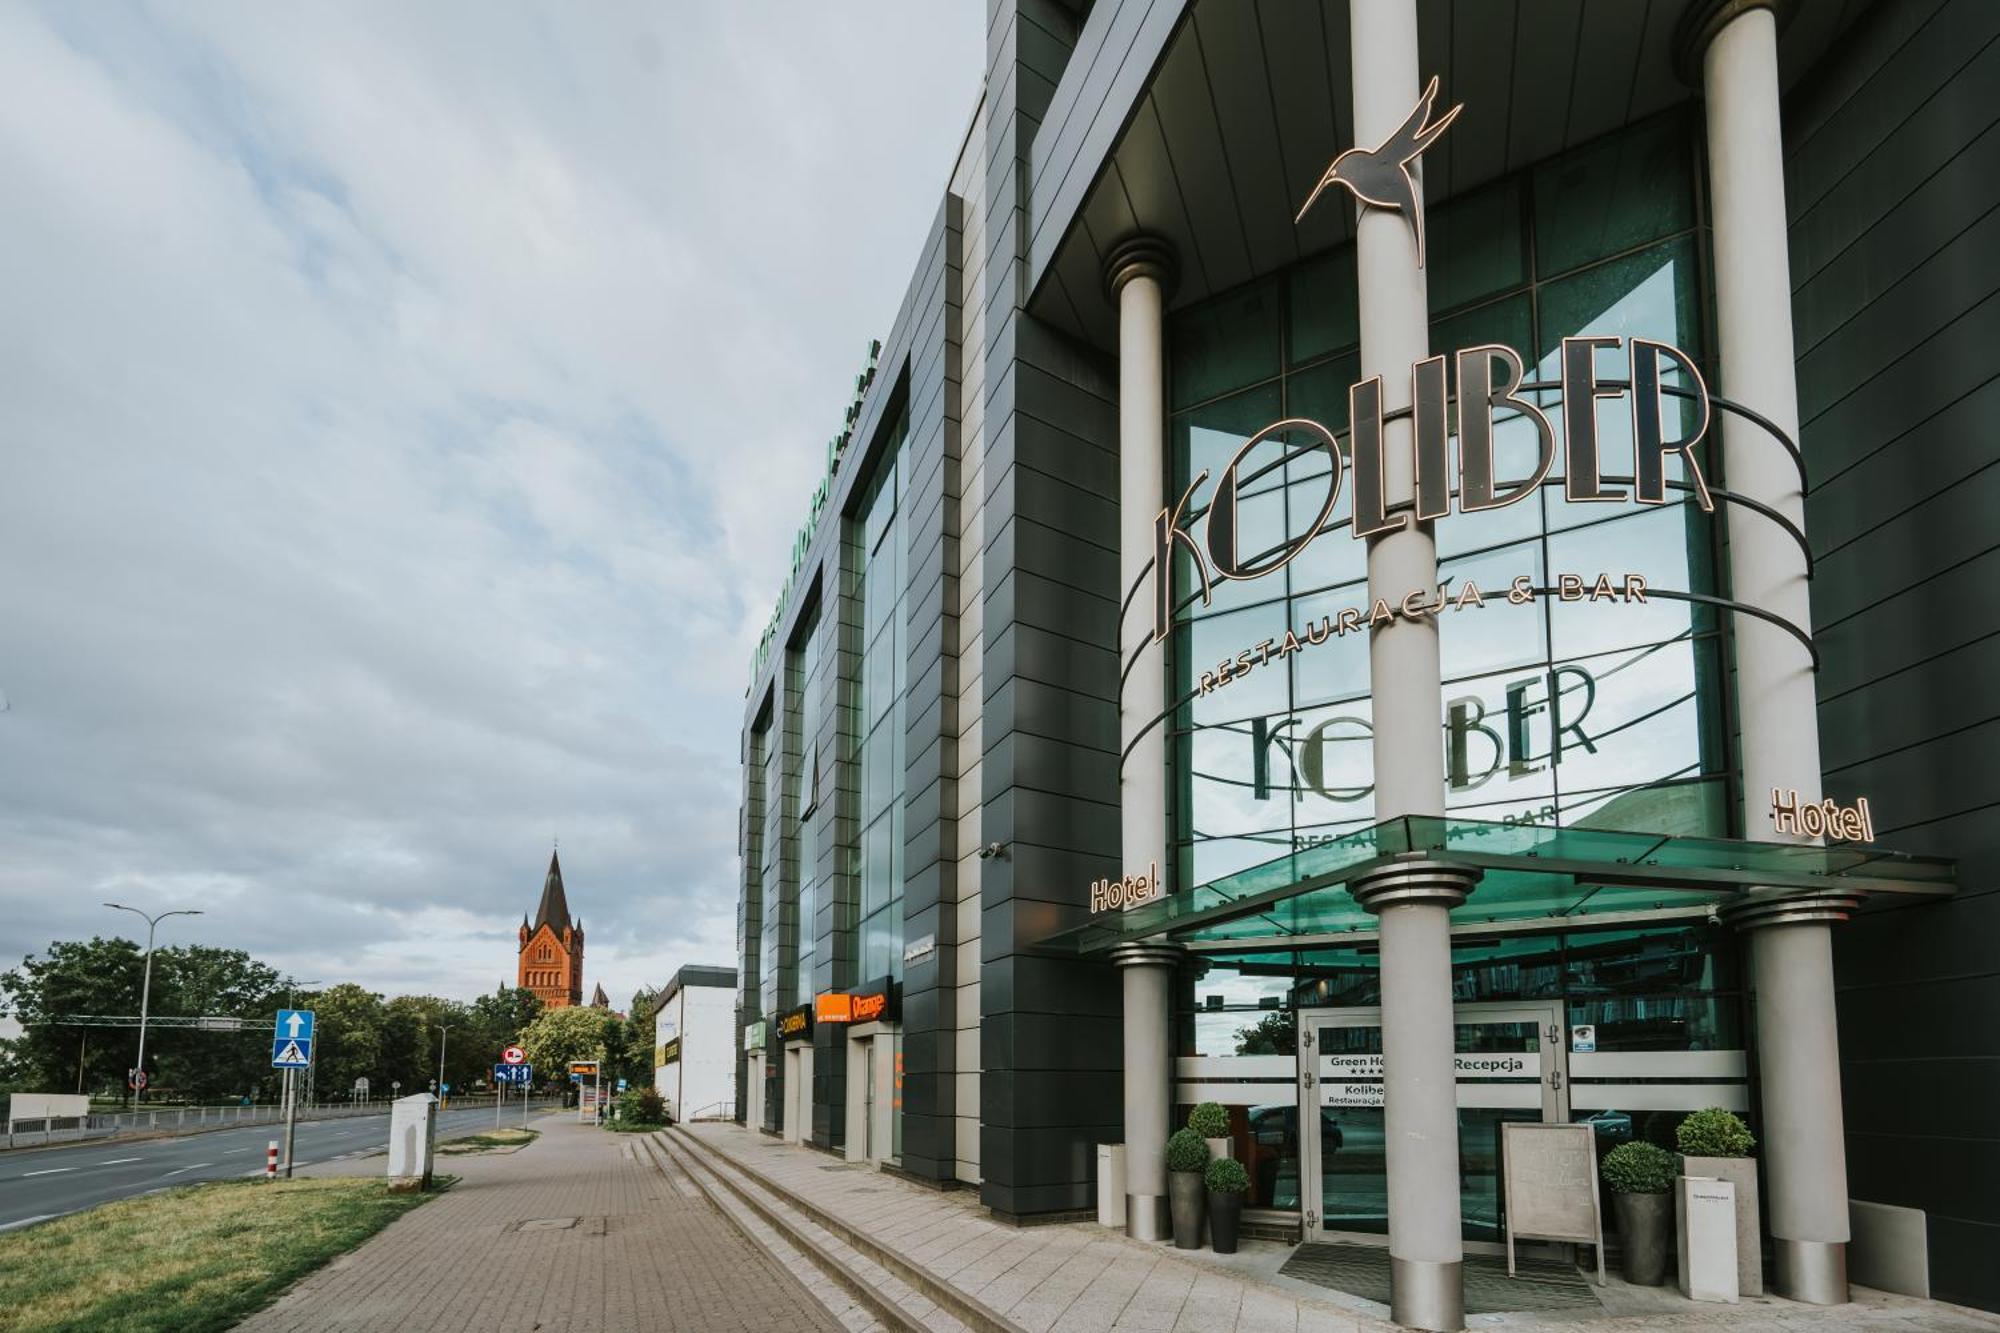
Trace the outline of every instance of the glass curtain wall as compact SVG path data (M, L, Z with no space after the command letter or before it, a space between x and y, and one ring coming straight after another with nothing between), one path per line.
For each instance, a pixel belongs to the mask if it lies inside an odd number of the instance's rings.
M769 1017L796 1003L784 963L787 944L783 896L782 851L784 843L782 787L783 765L782 725L775 725L764 732L755 778L760 792L763 826L758 871L761 894L762 945L759 975L764 1014Z
M816 993L816 912L820 897L820 814L822 783L821 733L826 685L821 673L826 656L821 643L819 611L810 614L799 646L789 653L787 697L797 700L798 733L794 750L787 809L796 832L798 900L793 927L796 983L801 1002Z
M1677 489L1663 506L1569 502L1563 497L1558 395L1543 394L1559 439L1550 485L1512 507L1449 517L1435 524L1441 575L1449 592L1476 582L1485 606L1440 616L1449 809L1472 818L1683 833L1728 833L1720 632L1709 609L1659 597L1644 604L1506 600L1517 576L1546 588L1561 575L1640 574L1652 588L1713 592L1712 521ZM1531 378L1558 379L1562 338L1583 333L1660 339L1703 359L1702 275L1689 120L1678 114L1638 125L1431 211L1427 234L1433 353L1498 342L1521 352ZM1182 885L1194 885L1374 822L1367 634L1349 634L1254 671L1177 709L1175 829ZM1174 316L1170 332L1172 497L1207 469L1200 505L1237 449L1257 431L1287 416L1316 419L1347 441L1349 386L1359 375L1354 253L1346 246ZM1365 547L1345 526L1324 533L1282 570L1251 581L1223 582L1175 617L1177 699L1221 660L1353 606L1367 614ZM1281 441L1249 454L1239 474L1278 464L1239 491L1240 551L1259 552L1304 529L1325 501L1328 470L1323 452L1284 461ZM1537 437L1526 419L1496 422L1496 477L1504 485L1532 472ZM1598 412L1603 475L1632 475L1629 410L1613 399ZM1624 347L1598 351L1601 378L1627 378ZM1177 605L1198 585L1183 555L1174 585ZM1703 447L1704 476L1720 485L1716 448ZM1351 513L1350 476L1334 518ZM1669 484L1686 481L1677 456L1668 465Z
M863 641L858 725L854 729L860 748L860 885L857 983L887 975L900 979L902 968L903 836L902 800L905 748L907 515L903 500L908 478L903 444L908 425L906 415L893 427L888 445L858 509L863 564L861 606Z

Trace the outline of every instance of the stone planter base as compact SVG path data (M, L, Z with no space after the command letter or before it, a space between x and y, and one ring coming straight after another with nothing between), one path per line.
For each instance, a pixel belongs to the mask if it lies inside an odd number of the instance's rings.
M1761 1225L1757 1159L1745 1157L1701 1157L1679 1156L1681 1175L1727 1180L1735 1186L1738 1278L1738 1292L1741 1297L1761 1296L1765 1291L1761 1252Z

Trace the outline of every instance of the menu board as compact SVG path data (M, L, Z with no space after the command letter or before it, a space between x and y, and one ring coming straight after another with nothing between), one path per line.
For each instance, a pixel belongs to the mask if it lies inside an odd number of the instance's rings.
M1514 1274L1514 1243L1517 1238L1575 1242L1596 1246L1599 1285L1604 1283L1603 1249L1594 1128L1584 1124L1505 1123L1502 1127L1503 1161L1509 1273Z

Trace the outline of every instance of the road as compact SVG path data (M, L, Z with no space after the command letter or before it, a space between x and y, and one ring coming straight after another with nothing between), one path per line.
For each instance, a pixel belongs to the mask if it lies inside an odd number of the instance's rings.
M135 1140L96 1140L72 1146L0 1153L0 1232L111 1201L193 1182L248 1176L263 1171L268 1142L282 1138L282 1127L265 1124L189 1135ZM296 1151L299 1166L387 1148L388 1118L387 1114L297 1124ZM439 1120L439 1138L461 1136L492 1128L495 1118L490 1104L484 1108L446 1111ZM517 1109L507 1117L507 1124L519 1124Z

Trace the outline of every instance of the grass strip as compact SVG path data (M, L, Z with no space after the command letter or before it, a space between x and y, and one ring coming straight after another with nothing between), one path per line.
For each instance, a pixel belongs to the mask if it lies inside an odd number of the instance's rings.
M390 1194L385 1181L360 1179L301 1179L281 1182L235 1181L201 1184L107 1204L0 1237L0 1329L10 1333L187 1333L227 1329L336 1256L355 1248L400 1215L434 1196L422 1193Z
M539 1137L539 1131L519 1129L502 1129L451 1139L439 1144L437 1150L440 1155L455 1155L500 1150L519 1150Z

